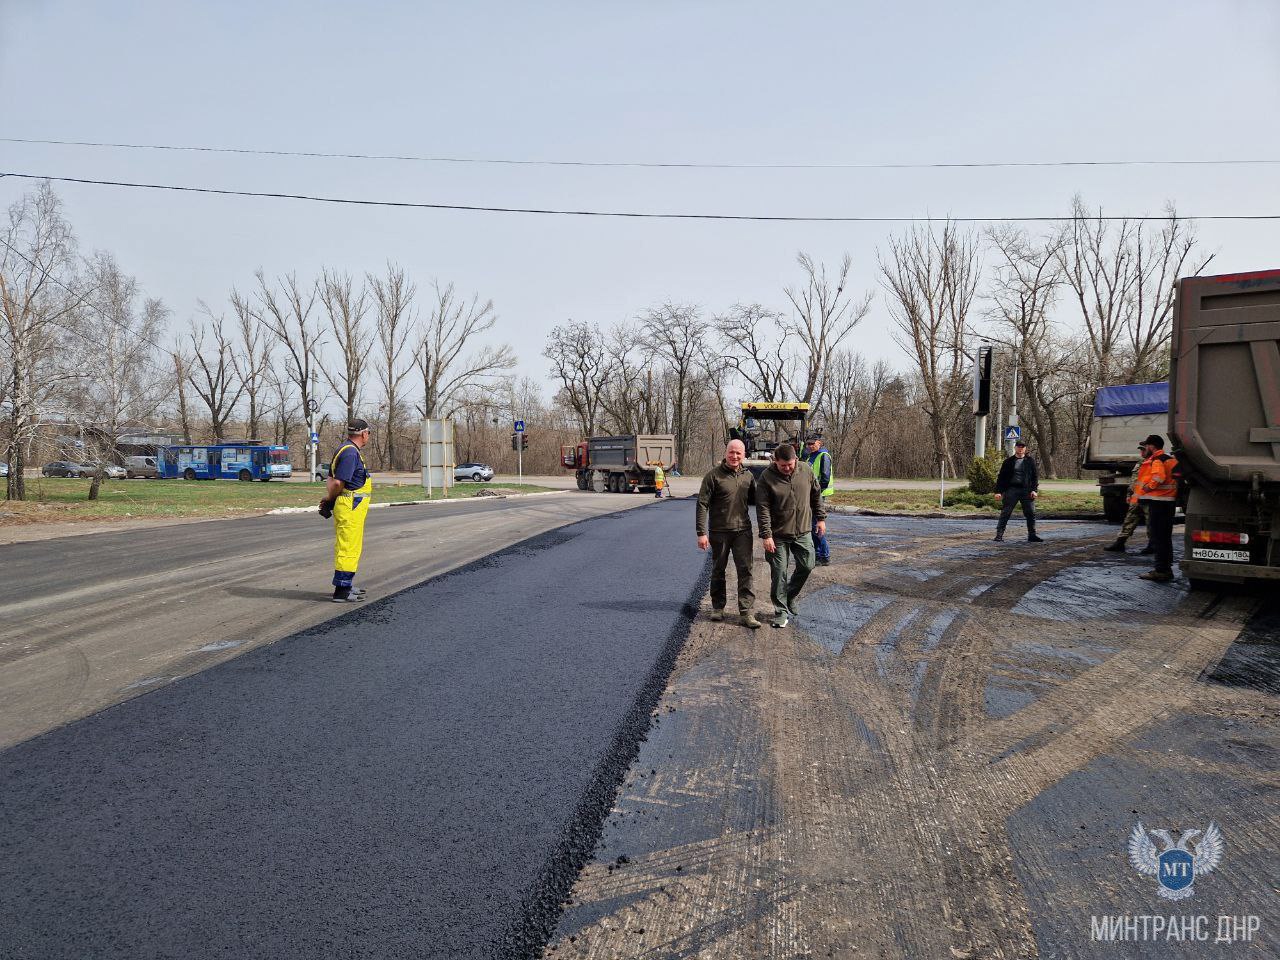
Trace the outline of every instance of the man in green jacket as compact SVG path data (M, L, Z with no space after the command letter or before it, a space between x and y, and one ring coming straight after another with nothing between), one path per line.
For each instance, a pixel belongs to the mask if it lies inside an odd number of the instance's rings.
M781 628L786 626L790 617L795 615L796 599L816 563L813 531L826 536L826 511L817 480L808 464L797 459L795 448L785 442L775 449L773 462L763 472L757 482L757 510L761 536L771 572L771 595L776 611L770 626ZM788 577L789 560L794 561L794 569Z
M704 476L699 492L696 519L697 544L700 550L712 549L713 563L710 590L712 606L711 621L722 621L727 599L726 569L731 555L736 567L738 604L742 624L752 629L760 628L761 622L755 617L752 584L753 548L749 506L754 500L754 477L742 464L745 456L745 445L734 439L727 445L723 461Z

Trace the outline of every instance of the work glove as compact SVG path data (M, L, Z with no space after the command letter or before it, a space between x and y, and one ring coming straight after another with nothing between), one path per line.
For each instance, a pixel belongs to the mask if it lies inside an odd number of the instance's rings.
M323 499L319 505L319 515L323 518L328 519L332 518L335 501L334 499Z

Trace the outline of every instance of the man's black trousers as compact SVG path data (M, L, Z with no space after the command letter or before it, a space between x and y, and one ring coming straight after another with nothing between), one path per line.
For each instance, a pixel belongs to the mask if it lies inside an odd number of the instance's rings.
M752 575L754 542L751 528L738 531L713 531L709 533L713 564L710 586L711 607L721 610L725 608L727 600L726 569L731 556L735 564L737 580L737 595L739 611L745 613L754 610L753 580Z
M1035 526L1036 520L1034 501L1030 492L1020 487L1010 487L1003 492L1003 506L998 523L997 533L1002 535L1005 530L1014 509L1020 502L1027 524L1028 537L1035 536L1036 532Z
M1156 572L1172 574L1172 538L1176 505L1173 499L1168 500L1146 500L1141 503L1147 508L1148 520L1148 530L1151 544L1154 550L1154 563Z

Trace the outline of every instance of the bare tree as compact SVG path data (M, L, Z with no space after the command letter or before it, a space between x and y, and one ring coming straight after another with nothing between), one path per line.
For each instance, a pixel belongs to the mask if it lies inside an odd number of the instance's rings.
M68 353L59 348L68 341L70 324L75 321L85 295L74 290L75 238L62 214L60 202L46 181L33 193L25 195L11 206L0 239L0 321L6 364L9 436L5 459L9 466L6 499L25 500L25 445L30 441L41 418L58 392L81 377L82 371L59 361Z
M423 319L421 333L414 352L414 361L422 378L423 392L420 413L425 418L448 416L457 396L468 387L492 383L499 374L516 366L516 359L510 345L484 346L464 358L463 353L478 336L492 329L497 319L492 300L480 303L476 294L468 301L457 297L452 284L442 288L438 282L434 284L435 297L428 316Z
M177 414L179 424L185 443L191 443L193 436L187 394L187 386L191 370L191 362L189 357L179 349L169 353L173 365L176 388Z
M649 360L664 363L672 382L672 422L676 451L676 461L682 468L686 467L686 456L694 419L698 406L697 400L706 382L706 373L701 363L705 355L705 327L698 307L690 304L675 304L668 302L646 311L643 317L644 351Z
M964 373L964 340L968 313L975 295L979 274L977 243L972 233L964 233L950 220L937 229L915 226L900 238L891 238L888 258L880 257L881 279L890 297L889 313L895 329L895 341L910 355L919 373L934 444L935 460L945 463L954 477L956 469L951 443L952 421L969 389Z
M804 274L803 287L789 287L784 290L796 311L789 328L804 348L800 358L800 375L797 381L804 386L798 401L820 405L821 397L817 395L822 379L822 368L827 358L868 314L873 294L869 291L859 300L852 300L846 290L852 262L848 253L844 256L835 278L828 277L826 264L817 264L803 251L796 258Z
M356 289L351 275L324 269L318 285L319 298L325 310L339 355L337 364L320 363L321 371L332 389L343 400L347 422L355 418L370 349L370 336L363 319L368 309L368 296L364 288Z
M267 403L267 372L272 360L272 338L269 330L260 320L251 303L233 287L229 300L236 316L239 342L232 354L232 363L242 386L247 408L246 426L249 438L257 439L261 437L262 421Z
M824 381L821 391L823 397L827 442L837 465L837 471L856 476L862 472L863 449L879 425L881 412L886 396L895 377L887 362L879 360L869 367L862 355L840 349L830 356L824 366Z
M561 387L560 397L565 406L573 412L579 424L583 438L595 435L602 407L607 360L603 338L599 331L588 323L571 321L555 327L549 336L542 355L552 362L554 377L560 381Z
M719 360L753 387L753 399L769 402L784 400L791 391L797 362L796 357L787 350L787 333L790 328L783 314L754 303L734 305L725 313L715 318L715 326L720 339Z
M162 333L168 313L160 299L144 297L135 277L123 273L111 254L99 251L87 264L87 281L90 293L85 303L90 315L86 319L86 327L91 331L92 359L84 365L87 372L77 407L93 457L101 464L93 477L87 499L97 500L107 464L119 458L118 438L127 424L148 422L169 395L169 382L154 360L159 351L156 340Z
M189 369L189 382L208 411L211 435L213 443L220 443L226 438L226 425L245 389L243 380L236 375L233 359L234 348L225 331L224 318L216 314L202 301L198 301L200 310L205 316L207 323L193 319L188 334L191 361Z
M608 420L608 429L623 434L644 432L642 426L646 418L646 409L652 400L649 394L650 381L649 372L644 369L641 353L642 339L634 327L627 324L618 324L602 339L605 362L600 375L600 392L601 404Z
M378 345L378 361L376 369L386 406L385 425L385 461L392 470L399 468L395 442L397 429L404 411L403 385L413 366L405 357L413 321L412 308L417 286L407 279L403 268L388 262L385 277L379 277L369 274L367 280L377 305L376 329Z
M1167 358L1175 299L1175 281L1187 274L1188 263L1193 264L1188 275L1199 275L1213 258L1196 252L1197 238L1194 222L1178 219L1174 204L1166 204L1167 219L1156 233L1146 222L1140 228L1135 239L1135 262L1138 278L1135 301L1128 330L1129 369L1126 378L1132 381L1148 380L1167 375Z
M298 283L296 274L289 274L279 281L281 289L278 293L267 281L264 273L260 268L255 275L258 282L256 316L265 324L285 350L287 376L297 392L304 421L315 400L312 387L317 367L317 352L323 334L311 318L316 296L314 285L305 288ZM277 408L282 416L286 406L282 400ZM277 426L290 422L277 417ZM279 439L279 443L287 443L287 434Z

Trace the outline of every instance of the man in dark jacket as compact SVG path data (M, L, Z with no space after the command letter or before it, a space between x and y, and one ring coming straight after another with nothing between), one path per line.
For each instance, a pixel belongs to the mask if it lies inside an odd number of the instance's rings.
M795 616L795 601L816 562L813 534L815 530L825 536L826 511L817 481L809 465L798 459L792 445L784 443L775 448L773 462L762 473L756 486L757 510L761 536L771 572L771 593L776 613L770 625L777 628L786 627L790 616ZM795 567L788 578L789 559L794 561Z
M752 629L760 628L761 624L754 614L754 594L752 588L753 547L749 505L754 502L754 476L742 465L745 455L745 446L740 440L733 440L727 445L724 460L705 475L700 488L696 516L696 531L699 550L712 549L713 563L710 590L712 609L710 616L711 621L722 621L727 599L726 569L731 555L736 568L738 605L742 624Z
M1028 541L1033 543L1044 542L1036 535L1035 524L1036 520L1034 502L1038 496L1038 469L1035 460L1027 454L1026 442L1020 439L1016 442L1014 456L1008 457L1001 467L995 486L995 497L998 503L1002 502L1002 508L994 540L998 542L1004 540L1004 532L1015 506L1020 504L1027 523Z

